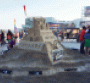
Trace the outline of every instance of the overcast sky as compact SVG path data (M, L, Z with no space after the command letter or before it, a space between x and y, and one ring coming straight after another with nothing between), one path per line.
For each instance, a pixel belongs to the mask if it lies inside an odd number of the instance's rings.
M90 0L0 0L0 29L14 29L14 17L16 20L16 26L19 28L21 28L22 24L26 23L25 22L25 16L24 12L23 5L26 5L26 10L28 17L33 16L38 16L49 17L53 17L58 20L67 20L65 21L69 20L70 21L81 17L81 11L84 6L89 6L90 4Z

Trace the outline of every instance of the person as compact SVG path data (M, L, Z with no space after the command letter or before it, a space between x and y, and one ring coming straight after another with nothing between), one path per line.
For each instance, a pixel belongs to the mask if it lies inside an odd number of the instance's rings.
M72 37L74 41L75 37L75 32Z
M18 43L19 34L18 31L17 32L16 30L14 35L16 43Z
M4 36L5 44L7 39L7 34L5 30L4 31Z
M1 42L1 32L0 34L0 44Z
M79 39L81 43L80 48L80 52L81 54L85 54L84 47L85 41L84 36L86 32L86 30L85 32L86 28L87 27L83 26L83 29L80 34L80 38Z
M56 37L58 36L57 31L55 31L54 34Z
M64 36L62 31L61 38L62 38L62 42L63 42Z
M87 31L84 37L85 37L85 46L84 44L85 48L85 54L90 56L89 51L90 53L90 25L88 28L88 33Z
M13 37L13 41L12 39L10 43L8 46L8 50L10 50L12 47L13 49L13 47L16 43L15 39Z
M75 34L74 33L72 38L75 38Z
M18 32L16 31L14 35L15 39L19 38L18 37Z
M77 35L77 42L81 41L79 40L80 36L80 31Z
M4 43L4 33L1 29L1 47Z
M19 39L21 39L21 32L19 32Z
M67 39L69 39L69 32L67 32Z
M89 24L86 29L86 34L89 30Z
M8 29L7 38L9 44L12 40L13 38L13 33L9 30Z
M19 32L19 39L22 39L23 37L23 31Z

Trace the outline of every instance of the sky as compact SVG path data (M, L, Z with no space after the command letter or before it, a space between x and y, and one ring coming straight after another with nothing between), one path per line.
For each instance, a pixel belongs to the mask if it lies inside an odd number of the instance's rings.
M58 20L72 21L73 20L79 18L81 18L81 13L84 6L89 6L90 4L90 0L0 0L0 29L14 29L14 17L16 20L16 24L17 28L22 28L22 24L25 24L25 19L26 17L24 13L24 9L23 7L25 4L26 8L27 16L30 17L42 16L43 17L53 17Z

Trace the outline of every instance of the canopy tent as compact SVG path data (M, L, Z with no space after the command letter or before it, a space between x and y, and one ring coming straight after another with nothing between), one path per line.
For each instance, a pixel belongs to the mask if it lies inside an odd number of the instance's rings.
M63 28L64 29L79 29L79 28L67 27L50 27L50 29L58 29L56 28L61 29Z
M64 29L71 28L69 29L76 28L73 23L67 22L58 22L54 23L56 22L52 23L54 22L48 22L49 26L51 29L56 28L62 28Z

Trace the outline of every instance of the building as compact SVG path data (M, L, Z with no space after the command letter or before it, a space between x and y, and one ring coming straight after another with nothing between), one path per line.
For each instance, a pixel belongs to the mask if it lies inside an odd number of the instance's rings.
M31 17L27 18L25 20L25 25L22 25L24 32L27 32L28 29L33 27L33 18ZM46 23L51 22L58 22L52 17L44 17L46 21ZM36 17L39 18L41 17Z
M73 24L74 23L76 28L80 28L80 22L84 20L82 18L78 18L78 19L73 20Z
M51 22L57 22L57 20L55 18L51 17L45 17L46 21L46 23Z
M33 25L33 19L29 17L30 18L26 18L25 21L25 25L22 25L23 29L26 28L31 28Z
M90 6L84 6L82 9L82 14L81 15L82 21L80 23L80 27L84 26L88 27L86 26L90 25Z

